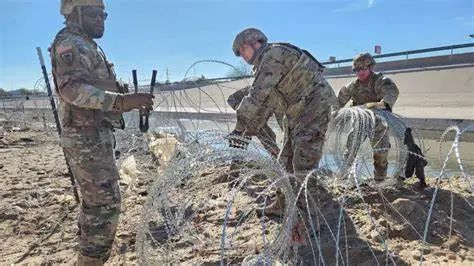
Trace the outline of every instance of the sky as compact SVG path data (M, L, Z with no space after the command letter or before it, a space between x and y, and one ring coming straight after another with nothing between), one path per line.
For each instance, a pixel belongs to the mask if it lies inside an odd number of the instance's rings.
M289 42L309 51L321 61L327 61L330 55L339 59L350 58L360 52L372 52L374 45L382 45L382 53L474 42L468 35L474 33L474 0L315 0L311 1L295 0L291 1L273 0L186 0L105 0L107 16L105 36L97 41L105 51L109 60L114 63L118 77L126 81L131 79L131 69L137 69L140 80L150 79L153 68L158 70L158 80L165 80L167 69L171 81L182 80L188 67L198 60L219 60L238 66L242 61L233 55L231 48L234 37L241 30L247 27L257 27L263 30L272 42ZM47 50L56 34L63 26L64 19L59 13L59 0L0 0L0 87L9 90L21 88L31 88L42 75L35 48L39 45L48 59ZM229 67L218 63L203 63L197 65L187 76L203 74L207 77L221 77L230 71ZM51 71L49 60L46 68Z

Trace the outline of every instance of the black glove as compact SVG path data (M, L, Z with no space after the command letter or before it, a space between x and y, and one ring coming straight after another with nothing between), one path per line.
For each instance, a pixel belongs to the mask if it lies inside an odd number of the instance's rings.
M117 81L117 86L119 93L124 94L128 94L129 92L129 88L127 83L125 83Z
M229 142L229 147L243 149L247 149L248 146L251 140L251 137L243 135L241 131L240 133L239 131L233 130L230 134L225 137Z

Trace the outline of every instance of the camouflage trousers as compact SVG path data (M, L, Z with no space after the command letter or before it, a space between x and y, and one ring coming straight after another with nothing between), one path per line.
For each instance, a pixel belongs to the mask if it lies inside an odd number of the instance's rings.
M284 166L289 173L305 175L310 171L318 166L322 156L325 136L327 128L328 119L322 116L316 119L307 124L299 123L294 127L285 129L285 136L283 142L283 147L278 157L279 162Z
M263 147L275 158L277 157L280 151L280 150L276 142L276 135L272 129L267 125L269 124L265 124L260 130L257 135L257 137L262 144Z
M85 256L99 258L105 261L109 257L111 248L114 240L120 212L121 199L120 190L118 183L119 175L116 165L113 151L114 145L114 137L111 129L102 127L92 127L74 128L68 127L63 129L61 140L61 144L63 148L67 159L71 167L74 177L79 185L82 198L82 202L79 217L79 228L81 233L79 239L79 250L81 254Z
M316 90L287 110L285 125L285 134L283 147L279 155L279 161L284 166L288 172L300 175L305 175L310 171L318 167L322 154L325 138L330 116L331 104L324 95L321 95L320 90ZM318 86L330 86L327 83L323 83Z
M388 159L388 155L390 147L389 136L389 128L387 123L381 116L375 115L375 128L373 138L369 139L373 150L374 170L374 178L379 180L384 179L387 175ZM347 148L344 155L345 159L348 157L349 149L353 144L354 140L354 133L352 132L348 134ZM365 140L361 140L362 143Z
M283 143L283 147L279 155L278 160L286 169L289 173L299 173L304 175L314 168L318 167L322 154L326 129L327 125L319 123L313 123L306 128L292 129L287 129Z

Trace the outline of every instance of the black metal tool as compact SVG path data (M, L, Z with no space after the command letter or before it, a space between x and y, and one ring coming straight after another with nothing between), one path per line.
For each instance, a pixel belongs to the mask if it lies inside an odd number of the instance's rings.
M419 180L419 188L422 189L428 187L425 180L425 173L424 168L427 166L428 162L422 151L419 146L415 143L411 128L407 127L405 131L404 142L407 147L409 152L405 168L405 178L411 178L414 173Z
M133 83L134 85L135 93L138 93L138 83L137 74L137 70L133 69L135 70L132 70Z
M139 127L141 132L147 132L149 128L149 117L150 111L148 110L140 110L139 119ZM152 75L152 77L150 87L150 94L153 95L156 82L157 70L153 70ZM138 93L138 83L137 72L136 70L132 70L132 74L135 91L135 93Z
M37 51L42 70L43 76L46 86L48 94L48 96L50 99L50 103L53 113L56 125L57 131L60 138L61 136L61 127L55 101L53 97L52 92L51 86L49 80L49 78L44 61L43 55L40 47L36 47ZM65 161L67 166L74 195L76 203L80 204L80 201L74 177L69 163L66 157L65 156Z

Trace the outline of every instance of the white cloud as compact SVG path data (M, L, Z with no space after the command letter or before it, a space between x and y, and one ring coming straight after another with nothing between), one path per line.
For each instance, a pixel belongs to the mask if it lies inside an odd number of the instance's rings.
M351 1L347 1L341 2L341 7L335 10L335 12L351 12L360 11L372 8L375 4L377 0L353 0Z

